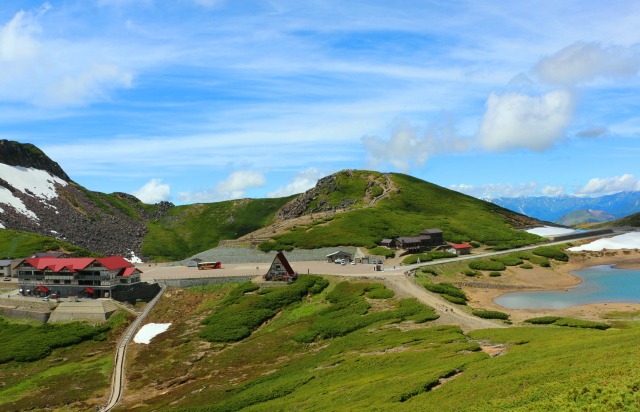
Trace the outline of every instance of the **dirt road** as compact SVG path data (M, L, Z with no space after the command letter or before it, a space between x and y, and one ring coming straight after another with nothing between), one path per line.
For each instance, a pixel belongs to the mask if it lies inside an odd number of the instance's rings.
M460 326L462 330L466 333L473 330L492 328L504 328L504 325L488 320L476 317L463 311L451 303L428 291L421 286L415 283L410 276L400 275L398 276L385 276L384 281L388 286L398 294L417 298L419 301L434 308L441 317L434 323Z

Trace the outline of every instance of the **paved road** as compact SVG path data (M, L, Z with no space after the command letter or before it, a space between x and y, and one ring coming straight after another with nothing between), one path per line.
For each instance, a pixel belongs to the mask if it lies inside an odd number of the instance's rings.
M127 347L137 330L158 301L166 289L166 286L161 284L161 289L154 299L147 304L144 310L134 321L129 327L121 339L118 345L115 357L114 368L114 372L112 377L111 392L108 401L101 411L106 412L114 408L120 399L124 389L124 376L126 356L126 351Z

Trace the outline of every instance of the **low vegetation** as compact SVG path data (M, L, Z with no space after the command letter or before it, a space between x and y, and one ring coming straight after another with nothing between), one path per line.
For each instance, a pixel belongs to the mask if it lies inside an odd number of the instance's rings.
M0 229L0 258L18 258L27 257L39 252L46 251L65 251L76 257L96 257L101 256L87 250L48 236L44 236L29 232L14 230Z
M541 317L528 319L524 321L532 324L538 324L562 326L568 327L581 328L587 328L603 330L609 329L611 327L608 323L578 319L562 317L547 316L545 317Z
M523 231L512 229L514 225L523 223L527 218L488 202L485 202L403 174L391 174L390 177L399 191L367 208L360 207L356 204L353 210L335 215L334 219L327 224L308 227L296 227L285 234L273 236L273 249L282 249L288 246L306 249L346 245L362 246L373 249L382 238L402 235L417 235L422 229L436 227L442 229L446 240L457 243L473 241L487 245L499 250L526 245L539 241L541 238ZM360 199L365 195L366 180L361 173L348 178L343 171L338 177L338 186L332 189L344 199ZM310 204L307 213L313 213L314 204ZM365 172L367 176L374 172Z
M536 248L532 251L535 255L564 262L567 262L569 259L568 255L562 250L562 246L541 246Z
M0 319L0 332L2 339L0 374L0 410L39 410L56 409L74 411L84 411L91 410L102 403L109 389L115 343L131 319L123 311L111 316L107 323L95 326L87 323L75 322L59 324L42 324L32 321L8 319Z
M507 320L509 319L509 315L503 312L498 311L480 310L473 310L472 313L475 316L486 319L490 319Z
M428 290L431 292L439 294L444 298L449 301L457 304L466 305L468 298L464 292L459 288L452 284L444 282L440 283L434 283L425 278L419 278L419 282Z

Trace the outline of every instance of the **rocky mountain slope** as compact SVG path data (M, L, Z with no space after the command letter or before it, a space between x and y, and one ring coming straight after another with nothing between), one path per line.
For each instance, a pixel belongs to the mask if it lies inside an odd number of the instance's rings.
M26 231L48 236L103 254L120 254L127 257L140 256L142 243L146 234L146 226L144 222L129 215L115 205L119 203L130 208L138 207L140 212L144 213L140 202L132 196L124 194L112 194L110 201L105 201L105 195L88 191L72 181L57 163L48 158L42 151L33 145L4 140L0 140L0 228Z

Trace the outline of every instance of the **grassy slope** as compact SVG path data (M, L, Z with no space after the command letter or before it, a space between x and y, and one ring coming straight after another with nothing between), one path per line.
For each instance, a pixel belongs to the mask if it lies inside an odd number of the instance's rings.
M218 245L220 240L229 239L234 239L270 224L277 210L285 204L291 198L276 198L274 199L247 199L206 204L198 204L172 207L169 211L169 216L157 221L151 221L147 222L148 232L142 250L145 257L160 260L180 260Z
M113 351L118 338L130 320L127 315L120 313L110 318L108 324L112 328L103 341L88 340L68 346L54 349L51 354L39 360L28 362L11 361L0 364L0 410L44 410L50 408L68 411L82 411L93 410L95 406L102 404L108 395L111 375L113 368ZM52 329L51 325L43 325L35 322L9 319L5 321L0 321L0 332L3 337L2 345L4 350L14 345L23 345L28 348L32 341L42 341L44 334L44 328ZM73 322L65 324L53 325L53 328L63 328L71 335L75 327L82 327L82 323ZM21 325L22 330L20 334L9 333L9 328ZM52 340L46 339L50 344Z
M0 229L0 257L7 257L16 258L27 257L38 252L66 250L76 256L97 256L90 251L53 238L28 232L4 229Z
M551 410L615 410L636 410L640 405L640 359L636 355L637 342L640 337L640 324L619 321L616 328L605 331L555 327L521 327L475 331L466 337L457 327L433 326L428 323L397 328L387 321L361 328L346 336L308 344L298 343L292 338L311 326L329 305L325 299L328 291L290 306L239 344L215 344L210 346L198 338L199 321L216 307L233 286L216 285L212 287L186 290L172 289L150 321L175 322L167 332L156 337L151 345L136 347L132 357L127 398L119 410L164 410L173 408L189 411L244 410L330 410L366 410L393 411L436 410L440 411ZM506 345L505 352L500 356L492 358L480 351L478 342ZM434 391L426 389L439 377L448 376L456 371L463 372ZM395 299L382 299L372 306L372 311L387 310ZM195 309L189 313L175 313L190 305Z
M515 247L540 241L539 237L521 231L513 230L512 225L519 219L526 221L525 217L506 210L496 205L476 199L406 175L393 174L392 179L401 192L379 202L374 207L359 209L337 215L332 221L325 224L297 227L289 233L275 237L276 243L310 249L328 246L351 245L374 247L377 242L386 237L416 235L425 228L439 228L443 230L446 240L454 242L478 241L499 248ZM350 185L355 190L363 190L357 185Z
M633 227L640 227L640 212L632 215L614 221L601 223L589 223L578 225L579 227L593 229L597 228L614 227L624 227L628 226Z

